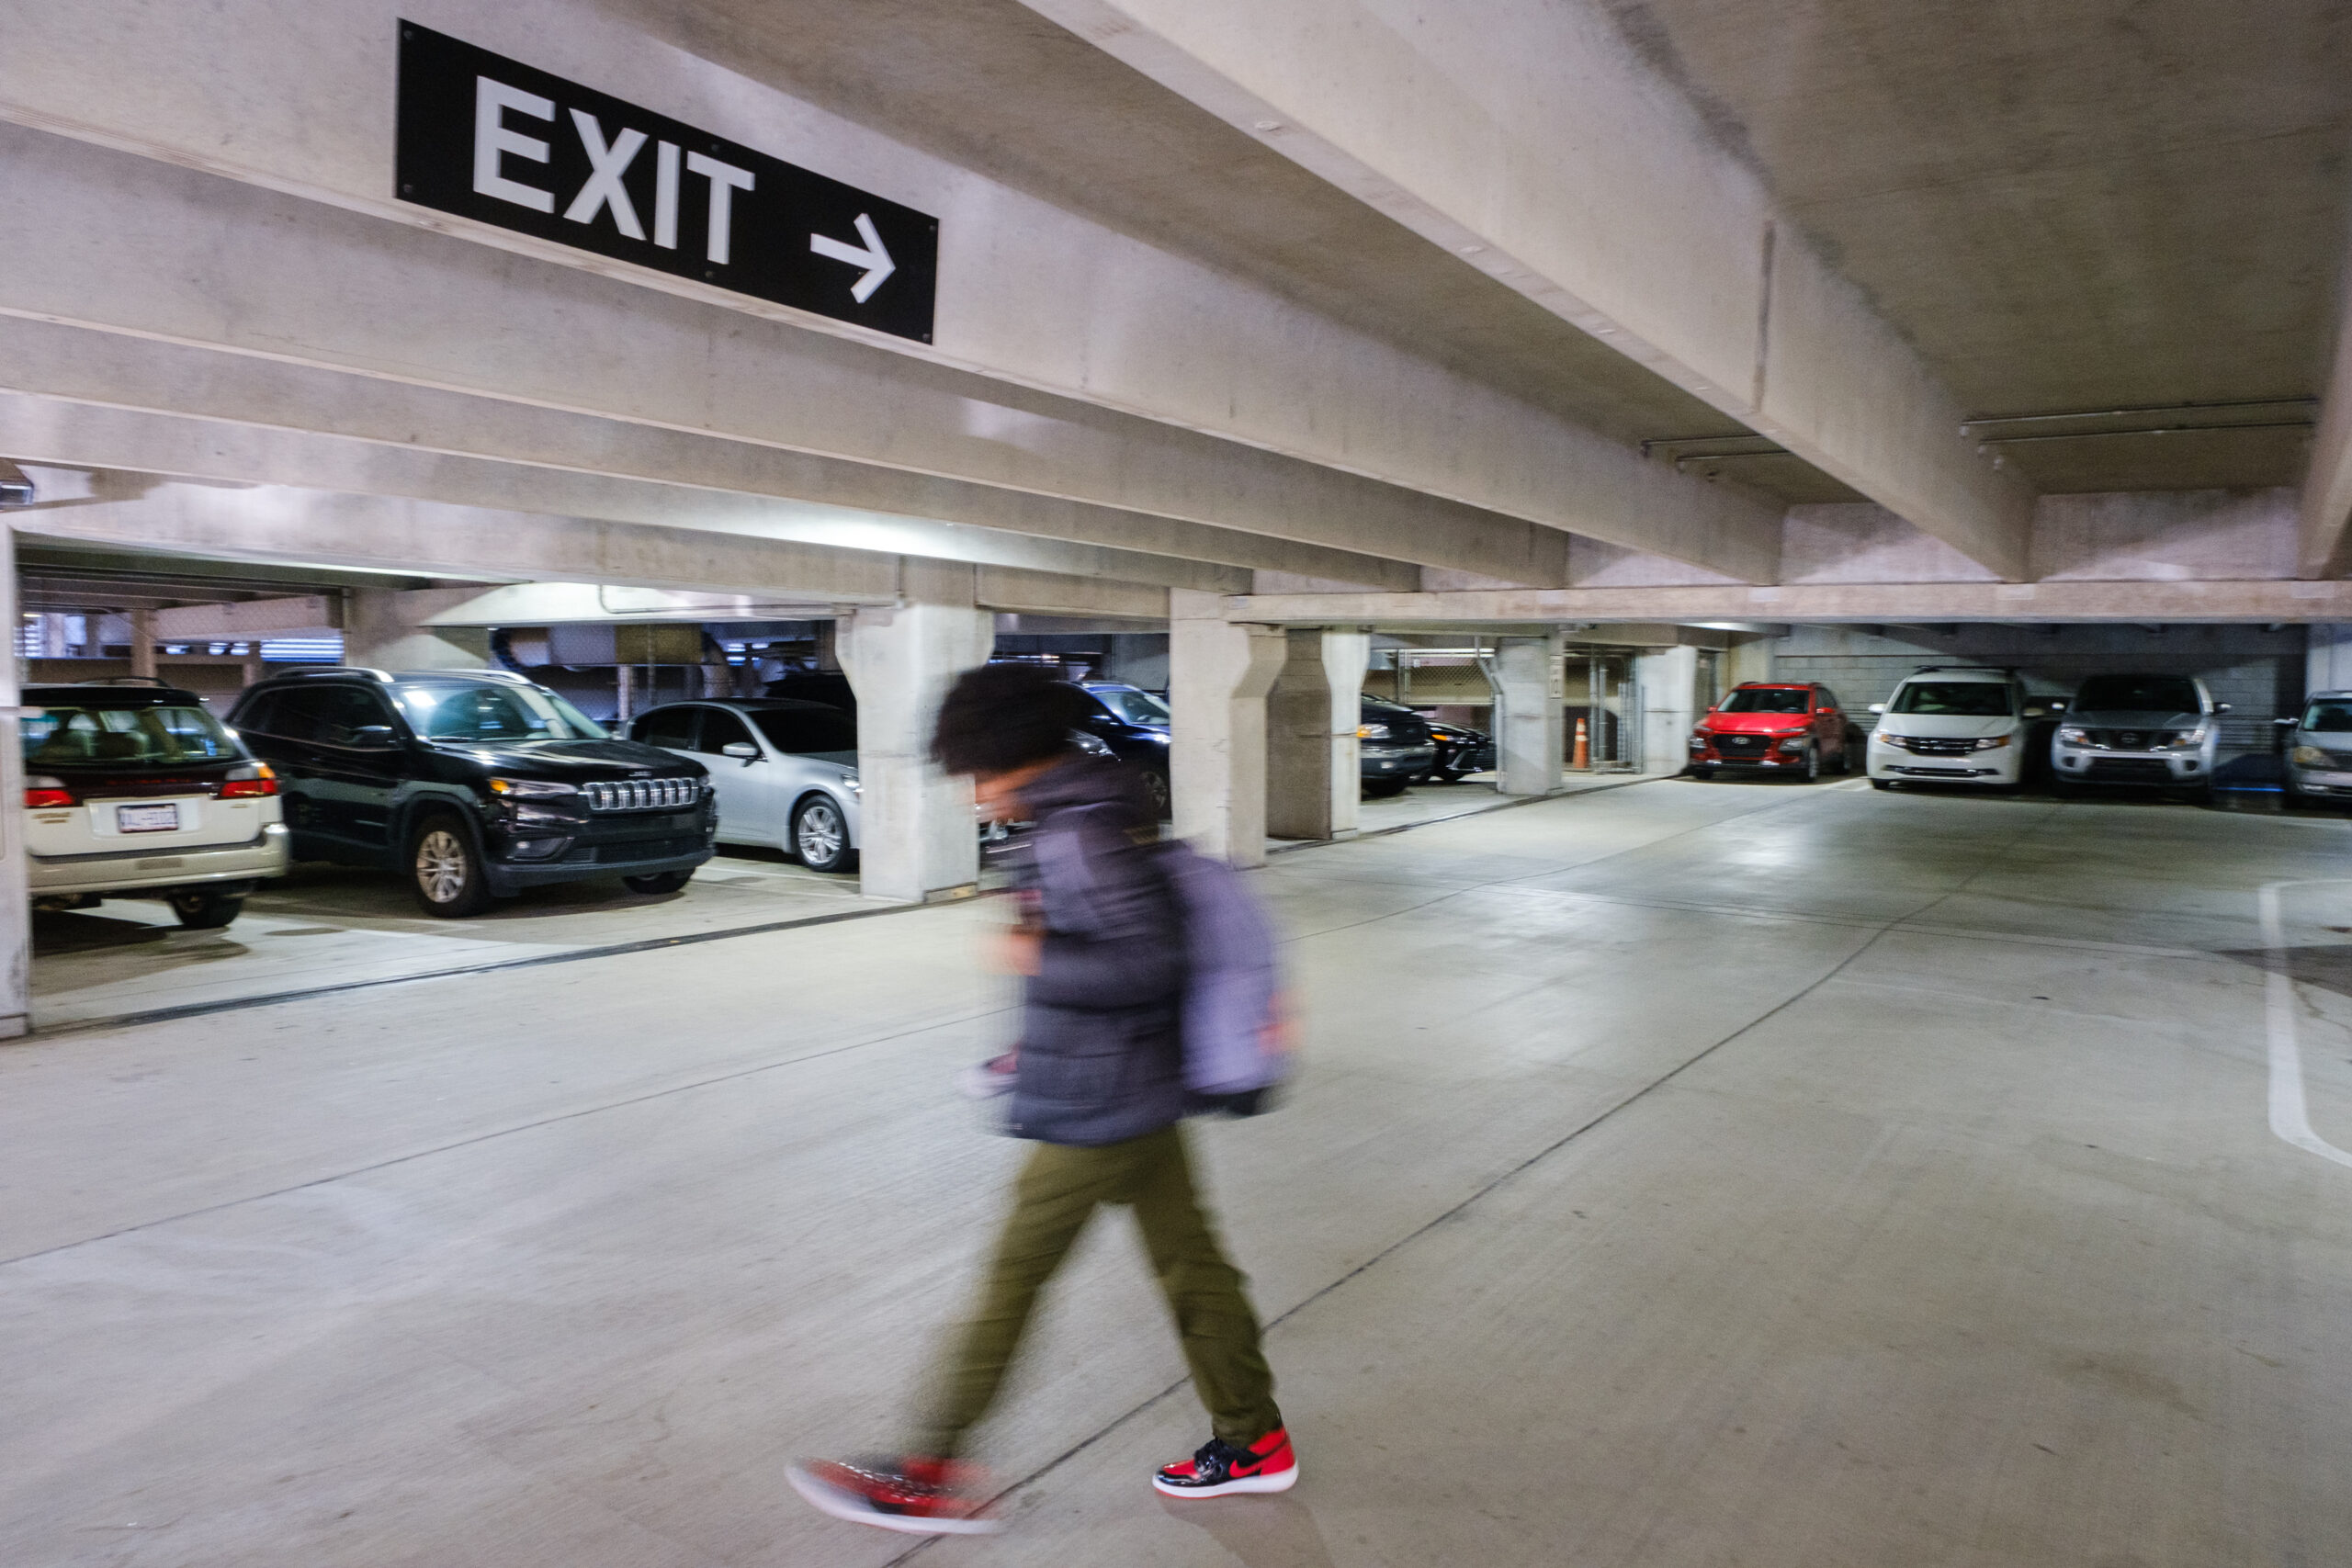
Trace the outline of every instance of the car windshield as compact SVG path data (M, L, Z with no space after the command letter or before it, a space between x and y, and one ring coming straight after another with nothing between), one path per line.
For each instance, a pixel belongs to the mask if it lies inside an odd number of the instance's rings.
M2012 714L2010 687L2005 682L1995 681L1957 682L1911 681L1902 685L1888 710L1896 714L1965 716L2006 716Z
M1157 728L1168 728L1171 722L1170 709L1159 698L1138 689L1124 688L1095 688L1091 692L1114 716L1128 723Z
M831 707L810 707L753 710L750 716L761 733L781 752L791 754L854 753L857 748L856 720L848 714Z
M1810 688L1736 688L1724 700L1719 711L1732 713L1805 714L1810 708Z
M2352 732L2352 699L2314 700L2309 704L2301 719L2301 728L2313 732Z
M27 765L41 767L105 764L144 766L222 761L243 756L236 739L208 711L197 706L160 705L118 706L62 703L43 698L40 715L20 720L21 742Z
M458 682L401 682L394 688L400 705L417 735L431 740L516 742L606 739L605 730L556 694L536 686Z
M2170 713L2199 711L2201 705L2195 684L2188 679L2175 676L2112 675L2086 679L2070 706L2076 713L2137 711Z

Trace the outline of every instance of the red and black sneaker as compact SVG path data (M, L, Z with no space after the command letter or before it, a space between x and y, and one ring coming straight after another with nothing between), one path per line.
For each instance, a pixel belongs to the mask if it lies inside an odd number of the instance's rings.
M842 1461L805 1461L787 1467L787 1478L797 1492L818 1509L837 1518L913 1534L984 1534L1001 1529L1001 1522L985 1514L971 1495L981 1482L978 1468L933 1459L890 1456Z
M1214 1438L1190 1459L1159 1468L1152 1483L1161 1494L1182 1498L1204 1498L1242 1494L1279 1493L1292 1488L1298 1475L1297 1462L1285 1429L1276 1428L1245 1448Z

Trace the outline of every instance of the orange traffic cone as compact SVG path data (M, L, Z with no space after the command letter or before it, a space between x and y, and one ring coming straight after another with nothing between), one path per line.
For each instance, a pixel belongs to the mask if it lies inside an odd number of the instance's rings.
M1574 770L1588 770L1589 766L1589 750L1586 717L1579 716L1576 722L1571 765Z

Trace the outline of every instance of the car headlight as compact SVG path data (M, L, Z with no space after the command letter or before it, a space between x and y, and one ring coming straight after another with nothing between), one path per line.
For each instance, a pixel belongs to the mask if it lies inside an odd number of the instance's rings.
M1905 739L1902 735L1873 731L1870 739L1873 744L1883 744L1897 750L1907 750Z
M2330 759L2327 752L2319 748L2309 746L2298 746L2290 752L2290 761L2297 765L2308 767L2324 767L2329 765Z
M1360 725L1355 734L1359 739L1385 740L1391 737L1391 728L1385 724L1375 723Z
M2201 726L2193 729L2171 732L2163 743L2167 749L2188 750L2201 747L2209 732Z
M2006 747L2011 744L2012 737L2006 736L1980 739L1975 743L1975 750L1987 750Z
M504 797L537 797L575 795L579 793L576 786L567 784L492 776L487 782L488 788L495 795Z
M2087 730L2079 727L2064 727L2058 730L2058 739L2063 745L2087 747L2093 743Z
M843 776L841 781L842 787L854 796L862 797L862 779L857 775L852 774Z

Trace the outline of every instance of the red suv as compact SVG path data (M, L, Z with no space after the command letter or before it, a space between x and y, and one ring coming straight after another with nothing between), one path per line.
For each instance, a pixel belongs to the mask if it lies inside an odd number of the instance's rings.
M1847 722L1833 692L1819 683L1747 682L1734 689L1699 722L1689 741L1689 772L1700 779L1712 778L1718 768L1795 773L1811 781L1825 772L1847 773L1849 766Z

